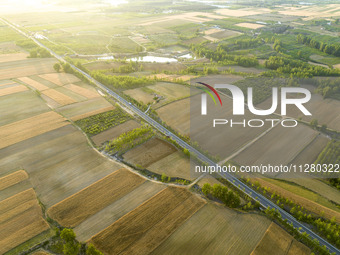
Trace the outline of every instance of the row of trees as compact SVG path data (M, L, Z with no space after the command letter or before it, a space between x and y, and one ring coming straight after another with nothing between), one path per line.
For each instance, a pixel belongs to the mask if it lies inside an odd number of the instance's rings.
M212 186L207 183L203 185L202 190L203 194L209 198L215 198L219 200L225 204L227 206L233 208L239 207L241 201L239 195L230 190L225 186L219 184L215 184Z
M269 69L275 70L279 73L290 74L291 77L308 78L315 76L340 76L340 69L329 69L321 66L317 66L311 65L302 61L284 57L278 56L272 56L267 60L265 62L265 67Z
M153 130L150 126L146 125L142 125L141 127L137 128L134 129L128 132L122 134L118 137L113 140L108 142L105 147L105 151L111 153L115 153L117 152L122 153L126 151L131 148L143 143L148 140L155 135L154 131Z
M44 48L39 47L39 48L31 50L30 53L29 57L32 58L47 58L51 57L51 55L48 50L47 50Z
M333 97L339 99L340 99L340 80L339 78L331 80L331 79L322 80L318 80L316 84L317 86L316 92L321 94L325 98Z
M91 71L91 76L95 79L104 84L115 89L122 89L122 90L135 88L138 87L148 85L155 83L155 81L146 77L121 76L117 76L107 75L102 71L95 70L97 71Z
M320 218L320 217L306 210L306 209L292 201L286 198L281 195L271 191L271 189L267 187L263 187L257 182L251 185L254 187L265 196L270 199L283 209L291 213L294 217L300 221L305 222L314 226L318 231L320 233L329 241L334 244L338 247L340 247L340 238L339 240L340 226L336 223L335 218L329 220L324 218ZM248 185L251 179L247 179Z
M298 35L297 36L297 42L308 46L319 50L330 55L332 55L338 57L340 56L340 44L329 44L322 42L320 42L314 39L310 36L302 35L304 34L300 34Z
M198 45L193 45L192 44L191 49L194 53L200 57L205 57L212 60L217 62L222 65L235 64L246 67L257 66L259 63L257 59L258 58L246 56L231 55L220 45L214 50L209 49L200 44Z

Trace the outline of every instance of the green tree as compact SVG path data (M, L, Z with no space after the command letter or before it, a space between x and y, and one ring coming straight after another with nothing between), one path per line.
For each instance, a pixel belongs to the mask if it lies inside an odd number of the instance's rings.
M68 229L66 228L61 231L60 236L65 242L71 242L75 241L76 236L73 230L72 229Z
M79 253L81 245L79 243L75 242L67 242L69 243L65 243L63 247L63 251L64 255L77 255Z
M59 63L55 63L53 67L57 73L58 72L61 70L61 67Z
M90 244L87 246L86 255L103 255L103 253L96 249L93 244Z

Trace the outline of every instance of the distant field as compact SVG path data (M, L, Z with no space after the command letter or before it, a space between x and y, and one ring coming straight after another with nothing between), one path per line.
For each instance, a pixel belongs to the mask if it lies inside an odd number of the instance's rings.
M67 227L74 227L78 225L86 219L125 195L146 181L143 178L124 169L120 169L100 180L53 206L48 210L48 214L61 225Z
M276 224L272 223L268 229L260 242L251 254L252 255L269 255L273 254L273 250L275 250L275 254L280 255L308 255L312 252L308 247L297 241L290 235Z
M90 241L92 243L101 250L108 254L115 254L119 253L126 254L132 254L142 251L143 255L151 252L192 215L201 207L204 205L204 201L193 195L189 191L179 188L169 187L160 192L140 206L124 216L103 231L93 237ZM145 243L149 243L146 247Z
M140 165L144 167L148 167L148 166L169 155L176 151L176 149L173 145L169 144L169 143L157 138L154 138L134 148L123 155L125 161L135 165Z
M49 229L49 224L43 219L41 208L37 201L35 193L33 189L29 189L0 202L0 253L3 254L22 243Z
M87 89L76 85L74 84L67 84L69 85L65 85L64 87L76 93L89 99L95 98L101 96L98 93Z
M218 39L224 39L229 38L231 37L240 35L241 33L236 31L228 30L223 30L225 31L221 31L210 34L211 37Z
M49 90L44 90L42 93L46 96L58 103L58 104L62 106L74 103L77 101L68 96L54 89L47 89Z
M0 52L0 63L4 62L8 62L20 60L26 59L28 55L27 53L17 53L5 54L1 54Z
M267 218L254 214L243 214L209 203L202 208L183 224L166 240L162 243L151 253L152 255L165 254L186 254L190 255L201 254L233 254L237 255L250 254L260 240L267 229L271 222Z
M234 25L247 28L253 29L257 29L263 27L264 27L264 25L252 23L239 23Z
M216 13L227 16L236 17L240 17L254 15L265 13L271 11L268 9L259 9L261 8L253 9L249 8L245 8L243 9L232 10L230 9L218 9L216 12Z
M112 140L116 138L122 134L130 131L140 126L139 123L134 120L130 120L126 122L124 122L124 123L109 129L100 133L96 135L91 137L91 138L97 146L99 146L105 142L105 141Z

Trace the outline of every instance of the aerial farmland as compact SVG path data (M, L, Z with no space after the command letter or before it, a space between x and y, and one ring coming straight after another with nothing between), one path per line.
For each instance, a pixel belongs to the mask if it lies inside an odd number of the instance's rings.
M277 1L222 1L180 0L76 1L58 0L53 2L43 1L4 0L0 14L0 254L11 255L22 254L45 255L188 254L269 255L273 254L306 255L340 254L340 68L340 3L335 0L325 2Z

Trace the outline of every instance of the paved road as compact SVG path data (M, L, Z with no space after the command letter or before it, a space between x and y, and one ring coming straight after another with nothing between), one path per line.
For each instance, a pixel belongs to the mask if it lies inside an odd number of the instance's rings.
M288 222L293 224L293 226L297 228L301 228L301 232L306 232L313 239L317 239L321 245L325 245L329 250L331 252L340 255L340 250L335 247L319 236L309 229L309 228L302 224L291 215L259 193L255 191L229 173L219 173L221 177L225 178L233 185L240 190L259 202L264 208L268 208L268 207L277 209L280 213L283 219L287 219ZM150 117L126 100L111 90L101 83L92 78L90 75L84 72L75 66L71 64L72 67L81 73L85 76L97 86L103 90L131 111L147 122L156 129L165 135L170 137L178 143L182 147L188 149L192 153L196 155L196 157L202 161L207 163L212 166L216 166L217 164L206 156L191 146L181 139ZM40 46L46 49L56 58L62 62L66 62L63 58L55 53L40 42L34 38L22 32L19 28L4 20L2 20L14 29L31 39Z

